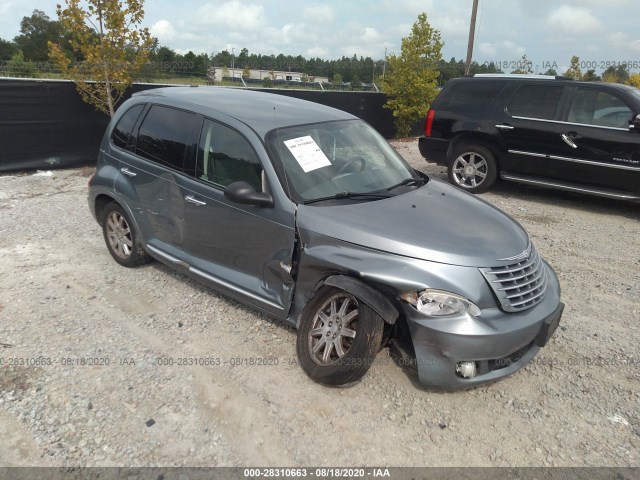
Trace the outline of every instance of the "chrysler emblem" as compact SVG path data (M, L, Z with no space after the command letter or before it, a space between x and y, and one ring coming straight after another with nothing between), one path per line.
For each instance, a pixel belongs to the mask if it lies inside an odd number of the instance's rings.
M530 256L532 248L532 245L530 241L526 249L518 255L506 258L498 259L498 261L518 261L526 259Z

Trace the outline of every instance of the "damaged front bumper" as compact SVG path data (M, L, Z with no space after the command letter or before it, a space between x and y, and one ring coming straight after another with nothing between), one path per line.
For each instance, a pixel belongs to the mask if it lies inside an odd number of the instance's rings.
M450 317L434 318L425 316L408 303L401 303L406 324L400 326L392 351L416 376L422 386L451 390L469 388L497 380L518 370L528 363L553 334L559 323L564 306L560 300L560 288L556 277L548 266L549 275L545 299L534 307L522 312L506 313L496 307L483 309L480 316L476 317L466 314Z

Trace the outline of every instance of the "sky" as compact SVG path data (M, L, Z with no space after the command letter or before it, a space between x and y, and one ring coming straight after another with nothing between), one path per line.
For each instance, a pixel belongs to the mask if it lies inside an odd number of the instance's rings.
M271 55L280 53L332 59L353 55L383 59L386 51L390 54L400 54L401 39L409 34L411 27L421 12L425 12L431 25L440 31L444 42L443 55L445 59L465 59L473 0L326 0L322 1L298 0L229 0L207 1L145 0L145 24L163 45L182 53L214 53L224 50L238 54L243 47L251 52ZM501 64L506 72L525 54L533 63L533 68L538 74L554 67L560 74L567 69L572 55L579 55L584 71L592 67L599 73L614 62L630 62L630 71L640 71L640 30L638 26L638 0L480 0L473 59L481 63L493 61ZM0 38L11 39L18 34L21 19L38 8L54 19L56 0L0 0Z

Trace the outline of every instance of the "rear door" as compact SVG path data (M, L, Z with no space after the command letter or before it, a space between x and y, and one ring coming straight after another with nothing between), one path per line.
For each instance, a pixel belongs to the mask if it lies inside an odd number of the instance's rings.
M505 173L519 173L531 176L554 176L558 175L557 164L548 157L562 149L561 127L555 120L560 119L561 107L568 92L562 84L558 85L552 79L533 83L524 83L517 88L513 95L503 108L496 112L494 119L502 152L500 160L500 172Z
M181 176L193 174L193 156L202 118L190 112L162 105L151 105L146 111L138 129L133 152L121 157L121 172L129 180L119 187L128 191L122 193L134 199L135 213L144 241L152 248L182 259L185 233L184 220L185 203L180 184Z

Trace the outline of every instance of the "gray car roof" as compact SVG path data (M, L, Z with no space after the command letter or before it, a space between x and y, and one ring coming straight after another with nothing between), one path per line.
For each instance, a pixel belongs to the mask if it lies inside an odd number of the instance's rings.
M253 129L262 137L277 126L282 127L319 122L328 121L356 119L356 117L343 111L312 102L278 94L231 88L200 86L196 87L167 87L147 90L134 94L135 98L146 97L157 97L169 100L171 104L181 103L187 108L207 116L207 111L223 113L236 119L246 124Z

